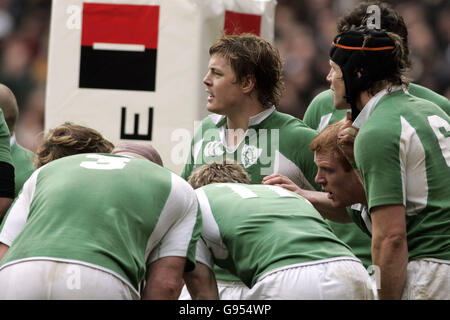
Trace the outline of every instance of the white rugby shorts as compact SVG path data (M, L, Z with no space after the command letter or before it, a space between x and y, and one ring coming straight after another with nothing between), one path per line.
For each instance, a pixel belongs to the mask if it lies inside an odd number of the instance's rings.
M135 300L140 298L138 294L128 285L117 277L110 273L86 265L48 260L29 260L10 264L0 271L0 300L10 299L15 300L131 300Z
M247 294L245 299L250 300L370 300L374 299L373 282L369 274L360 261L351 259L341 258L336 259L329 259L287 266L273 270L261 276Z

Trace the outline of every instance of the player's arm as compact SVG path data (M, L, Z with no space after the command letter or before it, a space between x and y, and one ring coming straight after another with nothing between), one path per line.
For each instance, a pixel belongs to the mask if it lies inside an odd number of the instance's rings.
M5 244L0 242L0 262L6 254L9 248L10 247Z
M0 108L0 222L1 222L13 200L15 197L15 195L14 167L12 163L11 151L10 146L10 134L6 122L4 118L3 112Z
M345 207L339 208L333 207L332 202L328 197L326 192L317 191L301 189L293 182L287 177L282 175L277 174L273 174L263 178L262 182L263 184L279 186L288 190L296 193L308 200L320 213L324 218L333 221L340 223L348 223L352 222L351 216L349 216Z
M212 253L206 244L203 238L200 238L197 243L196 248L196 259L197 261L195 269L189 272L184 272L184 279L187 288L193 300L218 300L219 298L215 275L213 270L214 266L214 262Z
M372 230L372 256L373 264L380 268L381 282L381 286L379 292L380 299L401 299L406 277L406 273L408 261L407 234L406 230L405 207L401 205L387 205L375 207L371 210Z
M0 242L10 246L16 238L24 228L30 212L30 205L33 199L34 193L36 186L37 177L42 168L37 169L25 183L21 192L9 209L0 227Z
M219 298L217 286L214 271L206 265L202 263L197 261L196 267L193 271L184 273L184 278L187 288L193 300L218 300Z
M167 256L154 261L149 265L147 270L146 285L142 294L142 299L147 300L176 300L180 295L183 284L183 274L187 258L181 257Z
M11 205L13 201L13 199L12 198L8 198L0 197L0 223L2 222L3 218Z
M15 196L15 192L14 187L15 187L14 176L14 167L9 163L0 161L0 224L7 211L12 203Z

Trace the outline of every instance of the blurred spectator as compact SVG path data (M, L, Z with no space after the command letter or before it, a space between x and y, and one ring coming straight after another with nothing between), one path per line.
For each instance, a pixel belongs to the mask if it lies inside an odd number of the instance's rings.
M47 68L47 53L51 0L0 0L0 81L12 89L17 98L21 114L17 131L17 140L24 146L34 151L42 138L45 99L45 84ZM285 62L285 75L286 89L279 110L302 118L307 106L315 95L329 87L325 79L328 72L328 55L330 44L336 32L337 19L356 4L359 0L278 0L275 22L275 42ZM403 16L408 27L411 56L413 67L410 73L412 80L450 98L450 0L406 0L400 1L388 0Z
M17 140L25 147L34 151L42 138L41 132L43 128L45 97L45 87L47 68L47 52L51 2L47 0L0 0L0 83L6 84L14 93L18 102L20 116L17 128Z

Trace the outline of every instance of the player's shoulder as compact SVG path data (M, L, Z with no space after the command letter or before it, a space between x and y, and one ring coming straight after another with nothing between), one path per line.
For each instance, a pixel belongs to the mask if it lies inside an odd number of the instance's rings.
M278 126L279 129L280 147L283 145L289 148L296 145L298 146L304 144L309 145L312 140L318 133L317 131L313 129L308 126L301 120L297 118L290 115L285 114L281 114L280 117L282 120Z
M441 95L437 93L432 90L420 85L412 83L410 83L408 87L408 91L411 95L430 101L434 103L443 109L446 113L450 113L450 101L446 97Z
M186 198L190 198L195 197L194 189L192 187L187 181L177 174L167 169L169 173L171 182L172 190L175 190L179 197Z
M445 114L446 112L441 107L431 100L419 95L414 95L409 92L398 91L390 94L380 101L380 108L376 107L374 114L379 115L378 109L385 110L385 116L391 114L393 115L390 118L398 119L399 115L404 117L417 115L415 116L421 117L425 114L432 113L436 113ZM389 117L386 119L388 122Z
M276 110L266 121L268 126L279 129L280 131L287 132L294 130L309 131L315 131L308 126L300 119L289 114L281 112Z
M34 157L35 153L30 150L22 146L16 142L11 145L11 153L12 155L15 154L22 156L22 155L27 156L31 158Z
M226 122L226 118L225 116L213 113L210 114L204 118L202 120L200 124L202 128L205 127L210 128L208 127L215 128L219 127L222 125Z
M315 108L322 107L326 106L328 108L332 108L333 106L333 92L330 88L321 92L314 97L308 107L309 109L312 105L314 109Z
M215 130L215 131L224 124L226 123L226 118L223 116L216 114L210 114L210 115L202 119L199 123L194 126L194 137L193 141L197 141L203 137L205 135L208 130Z

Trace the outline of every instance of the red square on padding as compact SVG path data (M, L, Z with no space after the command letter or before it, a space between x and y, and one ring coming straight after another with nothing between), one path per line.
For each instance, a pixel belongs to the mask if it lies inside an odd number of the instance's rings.
M260 36L261 24L261 15L250 14L233 12L234 11L225 11L225 17L224 30L227 35L233 34L238 35L244 33L251 33Z
M83 10L81 45L79 88L95 89L155 91L156 77L159 17L159 6L92 3L84 3Z
M83 8L82 45L89 46L96 42L116 43L125 44L144 44L146 49L156 49L158 41L159 6L137 5L111 4L91 3L84 3Z

